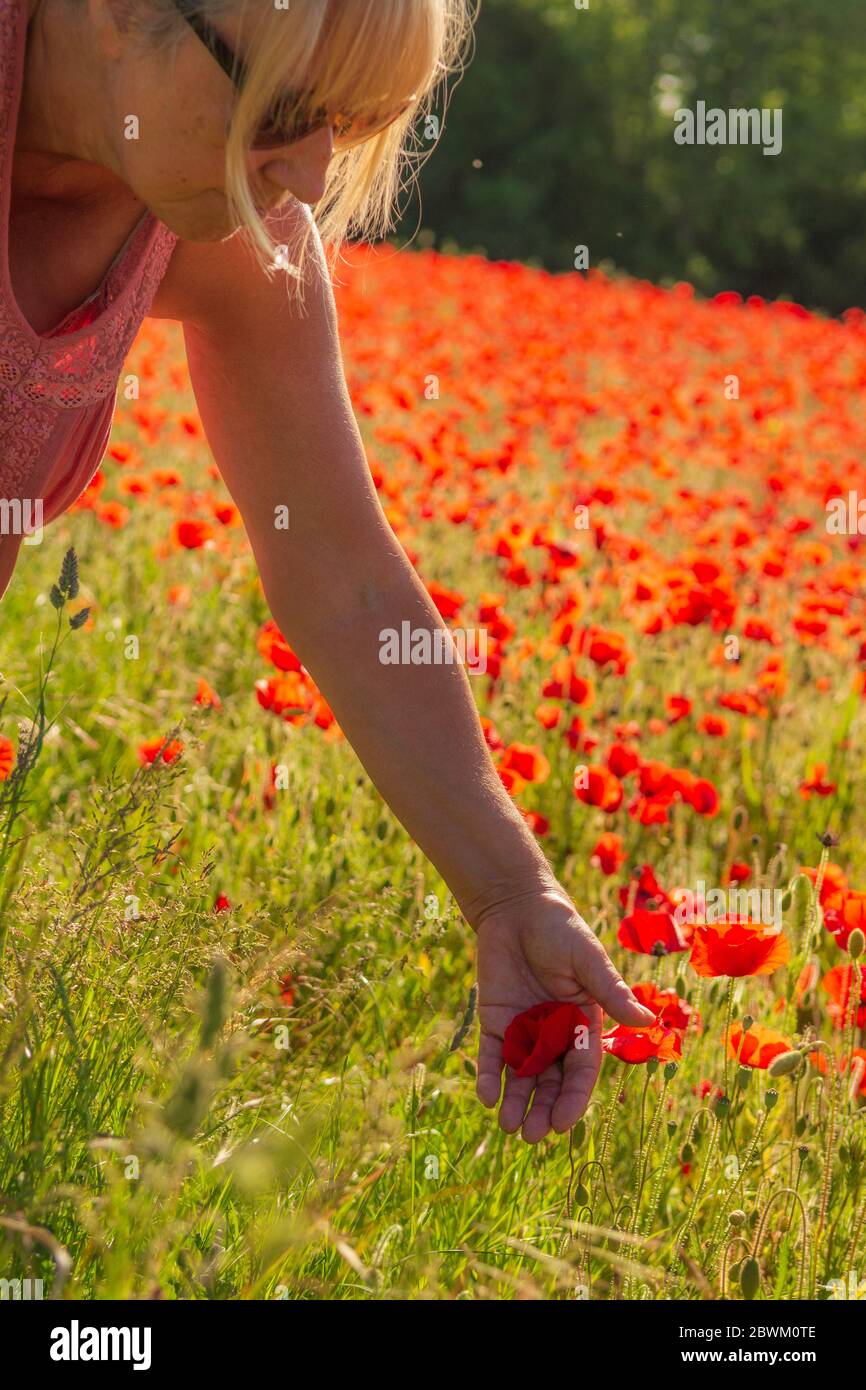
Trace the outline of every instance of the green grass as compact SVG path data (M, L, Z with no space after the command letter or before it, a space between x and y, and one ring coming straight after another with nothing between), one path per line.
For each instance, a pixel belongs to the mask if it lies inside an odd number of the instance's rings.
M727 982L697 980L680 956L657 963L616 956L630 977L680 983L706 1023L674 1073L606 1061L589 1111L572 1138L554 1137L535 1148L503 1134L474 1098L474 940L437 875L384 807L349 747L312 728L293 729L258 708L253 683L264 673L254 636L268 614L247 552L158 552L171 516L142 504L119 533L80 513L50 529L42 546L28 551L3 606L1 733L17 742L15 720L38 720L31 765L0 788L2 966L0 1008L0 1275L42 1277L55 1295L80 1298L702 1298L718 1293L754 1247L763 1298L794 1298L862 1267L864 1251L863 1110L816 1073L798 1082L742 1071L729 1116L694 1093L704 1079L720 1085ZM758 749L725 745L724 787L746 790L733 819L704 823L680 807L656 849L628 822L631 854L714 882L733 838L764 875L781 838L771 881L783 884L820 853L821 808L778 791L805 736L838 747L854 709L839 705L832 730L808 707ZM609 946L619 917L615 891L587 862L602 822L571 796L572 759L559 739L550 780L523 799L550 817L549 855ZM529 661L491 707L506 738L531 737L540 668ZM425 542L428 569L448 584L471 572L471 541L433 522ZM783 1028L771 1008L777 996L802 1034L810 1016L790 1014L791 978L781 988L746 980L735 987L732 1012ZM704 634L689 630L654 645L684 688L703 667ZM71 538L81 561L81 595L57 615L47 596ZM139 768L134 749L142 739L174 734L185 744L180 761ZM624 711L644 700L659 668L648 665L611 684ZM834 827L853 841L858 782L842 772ZM523 632L542 638L548 617L519 593L508 608ZM261 795L272 762L289 768L289 784L267 811ZM675 727L657 755L686 763L694 735ZM801 882L785 923L796 939L812 909ZM221 694L221 711L199 710L192 702L200 674ZM171 582L191 586L191 606L171 609L164 597ZM88 601L94 626L70 631L67 616ZM180 447L168 460L198 477ZM293 1003L282 1002L280 979L293 978ZM616 618L615 592L597 621ZM124 639L138 638L138 655L127 660ZM63 642L47 670L58 623ZM222 892L232 909L213 911Z

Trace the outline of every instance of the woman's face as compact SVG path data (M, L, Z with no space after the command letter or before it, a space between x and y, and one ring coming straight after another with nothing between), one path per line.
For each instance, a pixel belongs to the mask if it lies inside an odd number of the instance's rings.
M206 241L223 239L237 230L237 222L230 219L225 193L225 152L227 124L237 98L236 88L190 26L168 58L158 47L142 58L141 47L110 24L107 0L89 0L91 18L102 10L108 27L103 31L108 118L104 135L110 151L109 165L156 216L182 239ZM249 151L247 158L251 187L263 210L272 209L290 195L310 205L321 199L333 150L333 128L325 127L297 142L280 148ZM239 18L219 20L216 27L220 37L244 59L246 55L238 38ZM127 138L129 115L138 116L137 138Z

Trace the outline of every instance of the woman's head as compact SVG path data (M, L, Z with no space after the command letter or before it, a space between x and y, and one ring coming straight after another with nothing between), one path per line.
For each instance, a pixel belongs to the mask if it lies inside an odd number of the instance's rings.
M262 219L289 196L316 206L316 221L324 241L336 246L348 231L377 235L387 230L406 167L433 147L411 133L445 77L458 65L469 26L469 0L194 0L69 0L40 0L43 11L72 6L91 36L104 72L110 130L98 132L110 146L112 169L153 212L184 240L217 240L244 226L264 266L273 266L277 244ZM272 133L275 113L290 142L260 147L261 133ZM227 49L244 67L242 82L225 72ZM371 130L371 138L344 146Z

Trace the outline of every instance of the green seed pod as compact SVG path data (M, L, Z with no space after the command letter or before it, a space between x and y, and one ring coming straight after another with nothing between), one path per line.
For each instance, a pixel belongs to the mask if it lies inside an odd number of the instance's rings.
M750 1300L755 1298L761 1287L761 1277L759 1265L756 1259L749 1257L742 1262L739 1274L740 1287L744 1298Z
M775 1105L779 1098L779 1092L773 1089L766 1091L764 1099L767 1110L771 1110Z
M714 1106L716 1113L720 1115L726 1115L730 1107L730 1101L728 1097L723 1095L716 1099Z
M754 1021L753 1017L750 1015L744 1015L741 1021L741 1025L743 1033L748 1032L753 1025Z
M856 960L860 958L866 945L866 937L861 929L858 926L851 931L848 942L848 951L852 959Z
M659 1062L657 1057L650 1057L646 1064L647 1072L650 1076L654 1075L658 1069Z
M769 1075L775 1078L799 1073L803 1065L803 1058L801 1053L795 1049L780 1054L773 1059L768 1068Z
M800 1145L798 1148L798 1154L802 1163L809 1155L809 1149L807 1145Z
M734 1209L729 1214L729 1222L732 1228L738 1229L744 1225L747 1219L745 1211L741 1209Z
M667 1131L669 1138L673 1137L676 1131L677 1126L675 1122L671 1121L667 1121Z
M671 1081L675 1076L677 1072L677 1065L675 1061L670 1061L665 1065L663 1074L666 1081Z
M738 1071L737 1082L740 1089L745 1089L750 1083L752 1076L752 1069L747 1067L740 1067Z

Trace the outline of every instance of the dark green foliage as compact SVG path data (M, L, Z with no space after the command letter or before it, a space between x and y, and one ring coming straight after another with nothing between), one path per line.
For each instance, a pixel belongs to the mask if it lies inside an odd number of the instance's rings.
M866 18L860 0L817 6L810 0L752 0L741 6L713 0L589 0L589 10L575 10L572 0L483 0L473 62L452 96L445 134L421 176L422 226L441 243L453 239L463 250L482 250L491 257L534 261L555 272L574 269L575 245L588 245L591 266L609 263L655 282L690 280L702 294L732 289L839 311L866 298ZM699 99L712 106L783 109L783 145L778 156L765 156L760 146L684 146L675 144L673 108L694 106ZM420 220L414 199L399 231L411 237Z

